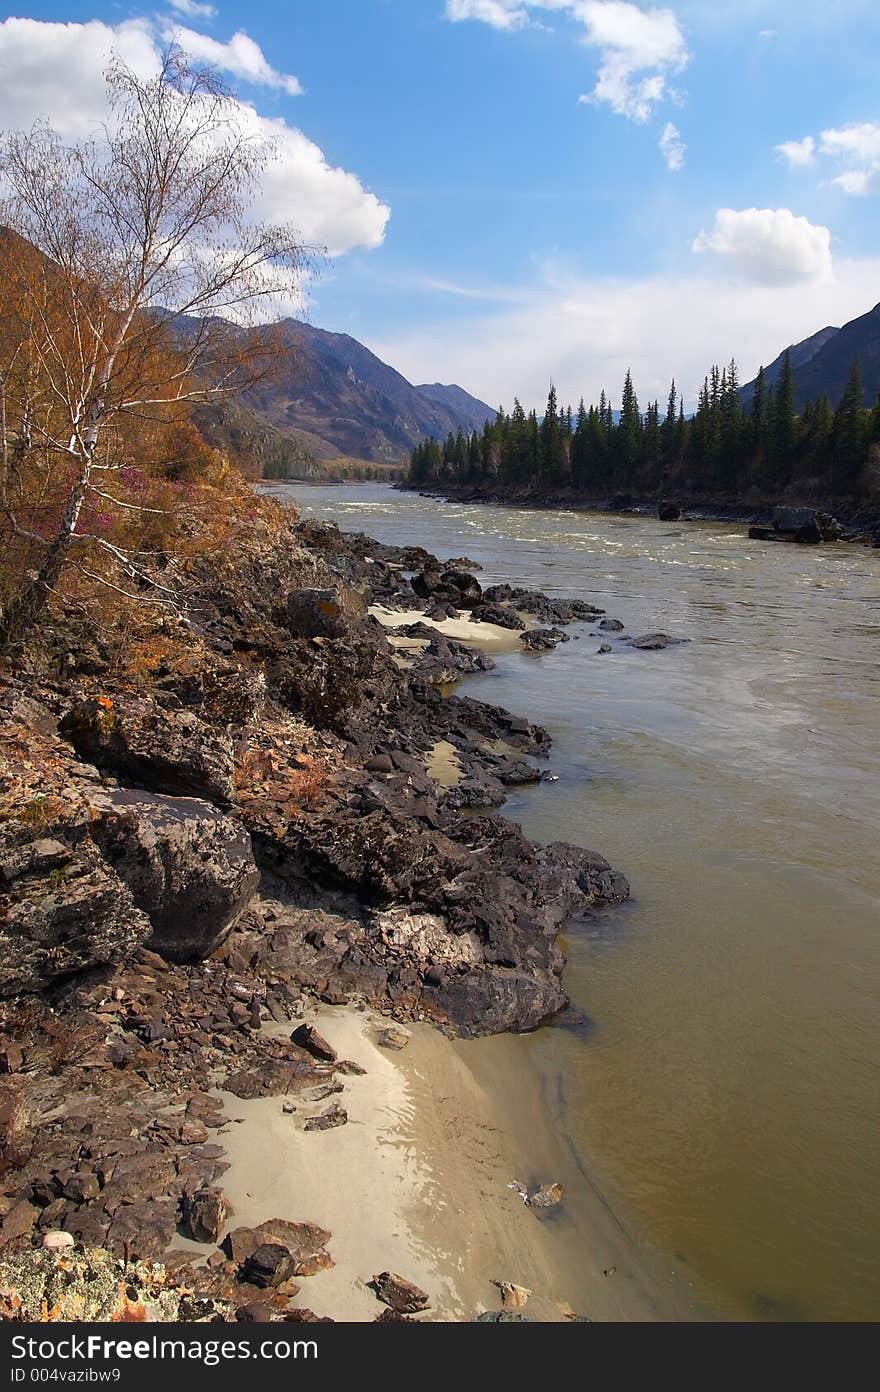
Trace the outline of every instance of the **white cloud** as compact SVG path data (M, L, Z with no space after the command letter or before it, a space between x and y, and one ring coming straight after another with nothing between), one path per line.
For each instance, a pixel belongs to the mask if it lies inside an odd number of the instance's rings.
M783 142L775 147L776 151L788 162L791 167L803 167L813 163L815 158L816 142L812 136L807 136L799 141L792 140Z
M597 401L602 388L611 393L617 405L625 370L631 365L640 401L665 400L672 375L684 389L687 410L696 407L696 392L710 364L737 358L743 382L753 377L760 363L770 363L787 344L805 338L827 324L839 324L862 313L877 300L880 258L837 262L832 276L813 285L806 296L800 283L773 286L746 284L700 272L658 275L634 280L584 279L549 267L516 305L469 316L421 316L418 330L367 339L372 349L414 381L458 381L484 400L511 405L515 394L529 407L543 408L551 375L564 402Z
M216 17L217 11L214 5L207 3L203 3L199 0L169 0L171 8L189 18L197 18L210 19Z
M822 131L820 138L821 153L848 167L832 181L847 194L861 196L880 191L880 124L865 122Z
M303 89L297 77L280 73L269 64L259 45L242 30L237 31L228 41L222 42L186 27L176 25L164 31L165 39L176 44L195 60L209 65L252 84L280 89L293 96L302 95Z
M642 9L626 0L576 0L569 7L585 27L584 43L600 49L600 66L595 89L580 100L609 104L618 113L638 122L645 122L650 116L654 105L670 95L667 83L667 73L681 71L689 60L689 54L675 15L670 9Z
M528 25L529 19L525 5L516 0L446 0L446 16L453 22L472 20L481 21L499 30L511 30Z
M818 155L836 164L842 171L829 181L850 196L862 196L880 192L880 123L862 122L822 131L817 142L811 134L798 141L789 141L777 146L776 150L786 158L793 167L814 164Z
M811 224L806 218L796 216L788 209L756 209L735 210L724 208L717 211L711 232L701 231L692 244L695 253L709 253L741 279L764 285L781 285L828 279L832 273L831 236L829 228Z
M37 117L47 116L67 137L91 135L105 114L104 70L112 50L143 78L158 71L158 51L150 24L140 19L125 21L112 28L95 19L83 24L52 23L26 18L9 18L0 23L0 128L30 127Z
M867 170L852 170L842 173L831 180L832 184L840 188L847 194L851 196L865 196L872 192L877 181L876 176Z
M668 169L673 172L678 172L684 167L686 147L677 128L672 122L668 122L663 130L658 143Z
M29 127L37 117L46 117L67 140L92 134L106 117L104 71L113 52L145 78L158 72L163 35L146 19L129 20L112 27L96 20L77 25L11 18L0 23L0 128ZM271 140L276 155L265 171L254 216L275 222L291 222L307 244L325 246L333 257L357 247L374 248L383 242L390 209L363 186L355 174L331 165L315 142L279 117L263 117L251 102L238 101L238 113L244 126L256 136Z
M582 28L581 43L599 50L599 68L594 89L580 98L583 103L608 105L616 112L638 122L647 122L656 104L674 95L668 87L668 75L682 70L690 59L686 43L673 10L666 8L644 8L628 0L446 0L446 15L451 21L479 20L501 30L510 31L528 26L533 11L565 12Z

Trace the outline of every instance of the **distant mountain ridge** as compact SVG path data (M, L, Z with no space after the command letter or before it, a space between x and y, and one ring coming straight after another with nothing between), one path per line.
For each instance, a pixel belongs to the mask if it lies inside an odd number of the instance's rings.
M837 406L848 382L854 359L858 358L862 369L865 405L872 404L880 391L880 303L871 310L839 328L828 326L788 349L795 375L796 409L800 411L809 402L827 393L833 407ZM775 385L779 378L786 350L780 354L764 371L766 385ZM740 388L740 400L745 410L750 408L754 395L755 381Z
M415 444L427 436L444 439L451 431L481 429L486 420L495 418L495 410L455 385L416 387L350 335L325 331L293 318L276 326L283 354L289 354L289 370L283 362L273 375L244 394L243 405L275 430L301 443L316 459L344 456L378 462L404 462Z

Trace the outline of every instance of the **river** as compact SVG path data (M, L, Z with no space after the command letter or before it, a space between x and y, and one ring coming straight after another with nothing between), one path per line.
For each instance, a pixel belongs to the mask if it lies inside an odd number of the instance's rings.
M483 584L504 580L600 604L632 634L661 629L691 641L660 652L615 651L601 657L591 631L549 653L501 655L496 670L459 688L545 724L555 739L550 768L559 778L518 792L503 809L535 840L569 839L603 853L632 880L633 900L569 934L565 987L577 1007L569 1020L508 1045L541 1074L568 1144L638 1242L682 1270L707 1306L726 1319L880 1319L880 666L880 552L844 545L813 548L749 541L742 525L662 522L649 518L445 503L375 485L296 486L271 490L294 499L302 512L390 542L421 545L442 557L466 554L484 567Z

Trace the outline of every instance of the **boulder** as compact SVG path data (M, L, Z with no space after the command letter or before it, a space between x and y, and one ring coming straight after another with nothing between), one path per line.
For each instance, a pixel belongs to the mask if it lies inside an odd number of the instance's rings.
M244 1261L242 1272L244 1280L253 1285L264 1289L278 1286L295 1274L295 1262L286 1247L279 1243L263 1242Z
M519 634L519 640L525 649L532 651L543 651L553 649L561 642L568 641L567 635L561 630L557 628L534 628Z
M681 506L677 502L671 501L662 501L658 503L658 518L663 521L675 521L680 519L682 514Z
M453 568L438 570L426 568L417 572L411 579L412 589L418 597L437 603L448 603L458 608L472 608L480 603L482 596L482 589L475 577L464 570Z
M228 1207L222 1190L217 1188L205 1188L185 1197L183 1209L187 1233L194 1241L202 1243L218 1243L228 1216Z
M222 1244L222 1250L236 1266L242 1267L258 1248L265 1244L281 1245L293 1259L293 1276L309 1276L332 1266L333 1262L325 1246L331 1234L314 1223L289 1221L282 1219L269 1219L253 1229L240 1227L227 1234Z
M290 591L286 598L286 625L294 636L310 639L319 638L338 638L343 636L353 621L363 619L367 612L367 603L359 593L351 589L339 587L323 589L299 589Z
M337 1052L321 1034L317 1031L313 1025L302 1024L291 1035L292 1041L299 1047L304 1049L314 1057L329 1062L335 1062L337 1058Z
M93 839L150 924L149 946L163 957L180 962L203 959L220 946L251 899L260 878L252 853L250 837L241 823L204 801L191 798L171 798L136 790L110 789L94 793L91 800L98 813L92 828Z
M841 533L840 524L829 514L807 507L784 506L774 509L771 518L771 525L775 533L785 539L805 544L814 544L837 540Z
M200 720L191 710L167 711L150 698L125 697L113 701L108 698L75 701L58 726L63 736L70 741L80 758L124 776L127 781L155 792L203 797L224 807L233 801L234 755L231 735Z
M373 1276L371 1284L378 1299L400 1314L413 1314L425 1309L429 1303L430 1297L410 1281L388 1270Z
M151 936L152 923L136 904L133 895L80 825L64 829L48 840L19 823L10 823L0 830L0 997L40 991L53 982L93 967L125 962Z
M624 640L630 646L636 649L651 651L664 649L668 647L685 643L691 640L676 637L660 632L643 635Z

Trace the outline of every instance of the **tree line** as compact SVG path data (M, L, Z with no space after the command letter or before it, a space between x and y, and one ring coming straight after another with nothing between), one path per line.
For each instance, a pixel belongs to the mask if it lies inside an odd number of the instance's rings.
M742 497L865 498L880 486L880 399L866 410L860 364L854 361L848 384L835 410L826 394L797 413L795 371L787 351L776 384L769 383L761 367L749 408L743 407L736 362L712 367L699 392L696 409L690 416L674 380L663 408L656 399L642 411L628 370L617 412L603 390L598 404L561 407L552 384L543 418L516 400L510 414L502 408L481 432L450 434L444 442L427 438L411 454L410 479L412 483L450 483L569 491L598 501L628 491L638 494L686 493L691 497Z

